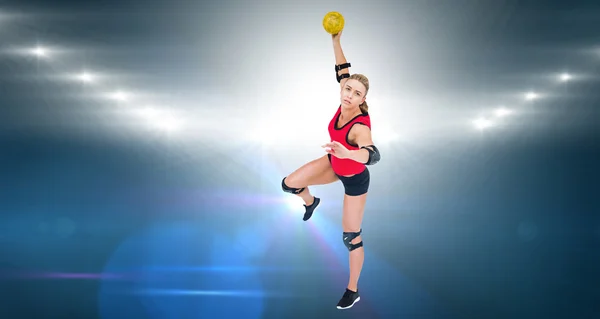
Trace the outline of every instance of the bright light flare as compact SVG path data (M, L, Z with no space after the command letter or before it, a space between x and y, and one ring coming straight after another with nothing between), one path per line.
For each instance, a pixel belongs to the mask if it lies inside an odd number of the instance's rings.
M122 91L116 91L111 94L110 93L110 98L116 101L123 102L125 102L129 100L130 99L130 95Z
M475 120L474 119L473 123L477 129L482 130L490 127L493 125L492 121L489 120L484 118L479 118Z
M30 53L38 57L47 57L49 54L48 49L45 48L40 46L38 46L35 48L30 50Z
M511 114L514 112L511 110L503 107L499 107L501 108L496 109L494 113L496 117L503 117Z
M527 94L526 92L525 99L529 101L530 101L538 98L538 94L534 92L528 92Z
M305 204L302 198L301 198L297 196L285 196L285 198L284 199L288 208L288 209L296 211L301 207Z
M571 75L567 73L564 73L560 75L560 81L564 82L568 81L572 79L572 76Z
M87 72L83 72L79 74L75 77L80 81L86 83L91 83L95 81L95 77L91 74Z

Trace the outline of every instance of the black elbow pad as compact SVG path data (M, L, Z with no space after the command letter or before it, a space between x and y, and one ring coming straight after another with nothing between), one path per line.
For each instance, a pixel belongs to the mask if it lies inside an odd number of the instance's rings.
M361 147L361 149L365 149L369 152L369 156L368 161L364 164L369 165L373 165L379 162L380 160L380 153L376 146L374 145L367 145L369 146L365 146Z
M341 64L339 65L335 65L335 70L337 82L340 83L343 78L348 78L351 76L347 73L343 73L345 74L338 75L338 71L351 67L351 65L348 61L348 63Z

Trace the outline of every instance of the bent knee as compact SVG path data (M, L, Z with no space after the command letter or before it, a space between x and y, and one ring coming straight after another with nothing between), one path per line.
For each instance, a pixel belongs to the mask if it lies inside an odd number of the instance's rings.
M296 187L297 184L292 183L291 186L289 180L290 180L289 177L286 177L282 179L282 181L281 186L283 191L287 193L295 194L299 194L303 192L305 189L305 187Z
M283 183L285 183L285 185L291 188L303 188L307 186L303 181L294 174L291 174L289 175L283 179Z

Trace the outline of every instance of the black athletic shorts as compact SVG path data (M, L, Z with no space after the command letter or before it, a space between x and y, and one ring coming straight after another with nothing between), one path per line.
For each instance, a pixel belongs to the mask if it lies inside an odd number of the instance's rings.
M351 196L359 196L364 194L368 192L370 183L370 172L366 166L364 171L358 174L348 177L343 176L336 174L340 180L344 184L345 194ZM328 154L329 161L331 162L331 154Z

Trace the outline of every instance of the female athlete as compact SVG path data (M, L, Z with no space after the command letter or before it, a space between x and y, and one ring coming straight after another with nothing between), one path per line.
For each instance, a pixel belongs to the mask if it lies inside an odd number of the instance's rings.
M309 219L320 202L319 198L310 194L309 186L329 184L340 180L343 184L345 190L342 221L343 233L343 242L349 251L349 266L350 270L349 281L345 292L337 305L337 309L348 309L360 300L358 289L358 281L364 260L364 251L362 239L360 235L362 231L361 227L370 179L370 174L366 165L372 165L378 162L380 158L379 150L373 145L371 134L371 125L366 98L369 88L369 81L363 74L350 75L348 69L351 65L347 62L342 50L340 42L341 32L332 36L336 64L335 68L337 80L340 84L340 105L328 126L331 142L323 145L327 154L304 165L282 180L282 189L286 192L294 194L302 198L305 203L304 222Z

